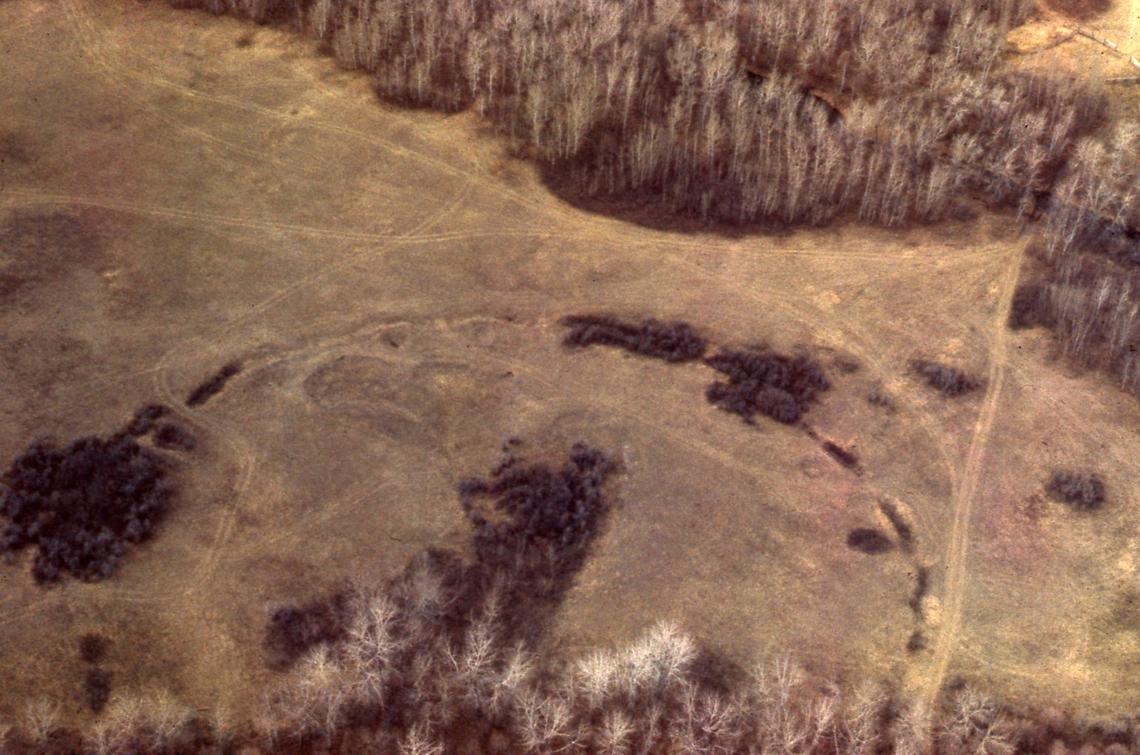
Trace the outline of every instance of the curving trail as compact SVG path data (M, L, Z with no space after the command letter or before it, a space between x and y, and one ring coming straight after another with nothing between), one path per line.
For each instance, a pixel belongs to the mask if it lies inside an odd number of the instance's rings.
M953 500L953 522L947 545L944 573L942 622L937 640L934 644L930 668L925 671L920 699L931 711L942 687L950 661L958 643L967 577L970 521L979 484L985 465L987 452L1003 389L1008 358L1008 331L1006 327L1024 253L1024 246L1019 246L1007 264L994 317L986 392L980 412L974 426L968 453Z

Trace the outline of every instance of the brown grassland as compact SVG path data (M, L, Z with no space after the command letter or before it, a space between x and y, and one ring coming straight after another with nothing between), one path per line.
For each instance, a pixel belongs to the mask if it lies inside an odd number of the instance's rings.
M1095 746L1140 746L1133 733L1140 701L1140 408L1118 353L1079 361L1045 328L1007 328L1019 280L1062 274L1013 210L971 199L965 213L872 226L848 214L823 227L720 229L692 220L600 212L603 202L572 202L474 107L450 114L380 102L368 77L342 68L291 29L130 0L2 0L0 25L0 459L15 459L35 438L108 434L146 402L166 403L197 442L193 451L168 453L177 499L152 540L129 551L112 580L39 585L29 577L31 552L0 571L0 729L96 731L107 716L87 710L77 641L85 632L106 636L112 713L141 698L174 728L195 715L237 732L266 719L265 697L290 677L266 666L262 640L270 609L321 597L349 580L376 590L428 547L472 551L456 485L491 469L507 437L556 466L577 440L604 450L620 467L604 484L612 508L586 562L545 626L540 652L572 663L597 649L631 645L660 620L673 621L730 667L793 656L811 680L831 680L844 691L879 682L908 710L936 709L964 684L999 701L1007 715L1054 716L1118 732ZM758 344L811 354L831 380L801 426L742 421L703 400L712 372L699 362L671 365L612 349L565 349L561 318L585 312L692 322L716 347ZM1137 7L1056 2L1010 35L1021 53L1051 44L1080 13L1137 54ZM1107 77L1129 73L1097 43L1080 37L1031 54L1009 54L1003 66ZM1107 481L1107 504L1085 513L1049 499L1048 476L1057 468L1094 469ZM917 358L955 365L980 378L980 388L953 399L933 390L907 366ZM856 527L889 533L892 549L873 556L845 545ZM1135 117L1140 88L1108 84L1111 119ZM242 368L199 405L186 406L186 395L230 361ZM858 454L858 474L821 450L820 438ZM882 503L887 500L912 533L905 545ZM533 750L558 750L566 740L533 741ZM911 601L920 570L930 584Z

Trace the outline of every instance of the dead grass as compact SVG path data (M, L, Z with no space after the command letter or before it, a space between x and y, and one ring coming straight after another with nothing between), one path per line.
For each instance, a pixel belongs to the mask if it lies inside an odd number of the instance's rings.
M115 643L114 694L170 684L187 707L219 707L244 722L270 679L258 644L266 605L294 597L299 585L325 586L350 571L392 575L423 545L462 545L467 527L453 497L457 470L484 470L502 437L543 434L558 447L583 436L628 458L619 509L550 630L567 651L626 647L670 605L694 635L742 664L778 646L839 681L901 675L914 618L905 601L915 583L900 558L868 558L841 546L846 531L866 523L882 491L908 502L921 548L944 554L950 500L978 403L941 401L906 377L908 358L922 352L971 366L987 364L994 286L1017 243L994 217L888 234L856 225L777 236L669 235L574 210L551 198L528 166L510 160L463 115L450 118L377 106L367 81L337 70L287 33L267 28L244 50L232 43L248 26L202 15L181 26L162 4L72 2L49 14L33 0L0 3L0 27L14 74L0 78L0 108L39 130L18 173L4 165L3 228L20 231L20 291L3 306L0 456L8 460L44 431L70 438L119 426L139 404L158 401L185 413L200 444L180 480L190 504L173 513L159 551L139 553L111 584L40 592L20 569L2 570L0 718L22 720L24 702L40 695L72 700L81 672L56 673L76 661L72 625L106 623ZM1054 363L1040 332L1011 333L1013 361L973 520L963 638L949 668L1026 705L1051 704L1105 718L1127 708L1137 655L1117 609L1134 572L1126 533L1137 531L1131 498L1063 531L1052 512L1033 523L1013 510L1053 468L1101 463L1115 490L1137 490L1136 407L1105 380L1070 377ZM770 422L759 432L697 400L709 373L695 364L663 370L607 349L569 356L558 346L560 316L615 308L702 324L716 342L778 334L782 353L802 345L838 348L864 364L810 411L821 433L855 443L868 474L860 479L828 460L810 439ZM235 356L243 360L241 400L184 408L182 400L209 370ZM78 218L83 228L66 247L19 218ZM893 399L893 414L863 399L879 384ZM942 587L935 561L927 603L933 618ZM531 706L539 733L560 711ZM604 729L619 740L627 722L614 714ZM692 711L720 720L698 695ZM63 718L86 726L91 720L68 708ZM515 182L494 177L506 160Z

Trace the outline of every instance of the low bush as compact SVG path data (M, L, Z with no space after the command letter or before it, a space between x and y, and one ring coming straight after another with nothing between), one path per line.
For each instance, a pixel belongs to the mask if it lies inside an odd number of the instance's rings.
M157 454L142 447L128 434L117 434L109 438L85 437L59 449L46 440L35 444L14 461L3 477L0 492L0 514L9 521L0 540L0 552L10 555L29 544L38 547L32 573L38 582L54 582L66 572L87 582L109 578L128 546L148 539L167 509L174 491L166 480L163 462Z
M1068 471L1058 471L1053 473L1046 487L1047 493L1055 500L1065 503L1078 509L1089 510L1096 509L1102 506L1105 500L1106 492L1104 481L1098 474L1086 472Z
M831 441L824 441L823 446L824 450L846 468L857 470L859 469L859 458L855 453L843 448Z
M911 596L908 601L908 605L914 613L921 618L922 601L929 591L929 571L927 567L922 566L917 569L915 580L915 585Z
M154 440L156 446L163 449L183 451L193 451L196 447L197 443L194 437L182 425L171 422L166 422L158 426L155 431Z
M86 633L79 638L78 645L79 658L85 663L94 664L101 662L105 657L109 644L106 638L96 633Z
M137 409L124 431L126 434L136 437L146 435L154 428L156 421L169 413L169 408L160 404L149 404Z
M84 683L84 698L89 709L96 713L102 712L111 694L111 683L112 677L110 672L103 669L95 668L86 672Z
M911 370L923 378L928 385L948 396L955 397L974 391L982 386L982 381L959 369L936 362L916 359L910 362Z
M882 386L878 386L870 391L866 397L867 402L873 406L879 407L884 409L891 413L895 412L897 408L896 404L892 396Z
M228 380L240 373L242 367L240 363L235 361L226 364L216 373L193 390L186 399L187 406L194 407L202 405L223 390Z
M871 528L854 528L848 532L846 542L848 547L869 554L875 555L885 553L893 549L894 545L890 539L879 530Z
M564 318L559 322L570 329L563 342L566 346L581 347L597 344L618 347L635 353L660 359L670 362L682 362L700 359L707 349L707 342L692 326L684 322L663 322L653 319L647 319L638 324L631 324L610 316L598 315L578 315Z
M756 413L761 413L781 423L790 424L799 420L820 392L828 389L830 385L819 365L803 354L791 357L766 350L744 351L722 350L705 361L710 367L728 376L728 381L715 381L706 391L706 400L723 409L737 414L751 424Z

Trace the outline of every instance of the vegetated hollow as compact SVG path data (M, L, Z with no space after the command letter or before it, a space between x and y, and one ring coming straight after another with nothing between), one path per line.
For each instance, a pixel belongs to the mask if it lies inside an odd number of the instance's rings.
M1054 500L1065 503L1077 509L1092 510L1099 508L1104 504L1106 497L1106 487L1102 478L1097 473L1062 470L1053 473L1046 488L1047 492Z
M0 489L0 514L9 521L0 541L0 552L10 555L26 546L38 547L32 571L37 582L57 581L65 571L84 581L98 581L110 577L129 545L147 540L166 511L174 490L166 479L163 460L158 454L139 445L133 437L121 432L108 438L84 437L60 449L48 441L37 442L14 461L2 478L4 487Z
M596 344L617 347L642 355L660 359L669 362L682 362L700 359L707 351L707 341L688 323L678 321L664 322L652 318L646 319L637 324L629 323L608 315L576 315L563 318L559 323L571 329L563 341L564 345L575 347L584 347Z
M919 566L916 572L914 589L908 601L908 605L917 617L921 618L922 606L922 601L929 591L930 584L929 583L930 578L929 569L925 566Z
M723 350L704 360L710 367L728 376L728 381L715 381L706 391L706 400L723 409L737 414L751 424L756 413L761 413L781 423L790 424L799 420L820 392L828 389L830 385L820 366L802 353L791 357L765 349L747 351Z
M912 528L899 508L893 501L884 498L879 500L879 508L890 522L895 531L904 550L912 550L914 543L914 534Z
M216 373L204 382L199 385L191 392L186 400L187 406L194 407L204 404L217 394L222 391L229 379L240 373L242 366L240 362L234 361L226 364Z
M957 368L936 362L927 360L915 359L910 362L910 369L924 379L929 386L950 397L956 397L976 390L984 384L981 380Z
M885 553L893 549L894 545L890 539L879 530L871 528L854 528L848 532L846 542L848 547L869 554L875 555Z

